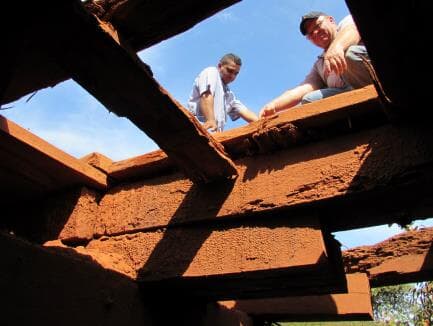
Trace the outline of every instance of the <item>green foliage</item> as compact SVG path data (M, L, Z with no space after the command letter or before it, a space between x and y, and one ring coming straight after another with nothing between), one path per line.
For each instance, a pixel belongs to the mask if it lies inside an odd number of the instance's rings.
M408 323L413 320L413 306L411 303L411 292L414 286L410 285L397 285L395 286L390 286L373 289L372 288L373 311L375 320L379 320L385 322L397 322Z
M337 321L334 321L330 322L300 322L284 323L280 323L281 326L376 326L383 325L378 323L366 321L343 321L335 322Z
M414 319L415 325L426 325L424 324L433 325L433 282L423 282L416 285L412 292L412 305L419 307L418 313L416 314Z
M333 325L340 326L392 325L417 326L433 326L433 281L419 283L390 286L372 289L372 299L375 322L299 322L285 323L265 322L264 326L329 326Z
M432 296L433 282L423 282L416 284L409 284L383 287L374 289L372 291L373 308L375 320L385 322L389 325L412 325L417 326L429 325L427 322L433 323L433 300Z

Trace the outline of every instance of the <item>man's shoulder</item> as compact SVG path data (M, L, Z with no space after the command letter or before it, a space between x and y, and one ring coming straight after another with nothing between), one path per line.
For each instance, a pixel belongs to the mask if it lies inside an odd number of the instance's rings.
M218 71L217 67L211 66L210 67L204 68L201 72L201 74L213 74L218 73Z
M340 21L338 25L338 29L340 29L348 25L355 25L352 15L347 15Z
M208 67L204 69L203 69L197 77L197 80L213 80L217 81L217 80L219 76L219 72L217 68L215 67Z

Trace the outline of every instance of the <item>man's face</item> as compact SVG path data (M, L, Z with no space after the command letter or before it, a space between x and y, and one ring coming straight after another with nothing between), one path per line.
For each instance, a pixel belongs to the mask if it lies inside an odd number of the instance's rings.
M218 68L222 81L226 84L228 84L235 80L240 70L240 66L235 63L231 61L229 61L222 64L220 63L218 64Z
M306 28L306 36L312 43L321 48L327 49L333 40L336 34L337 27L333 18L329 16L320 16L319 18L307 20L305 24Z

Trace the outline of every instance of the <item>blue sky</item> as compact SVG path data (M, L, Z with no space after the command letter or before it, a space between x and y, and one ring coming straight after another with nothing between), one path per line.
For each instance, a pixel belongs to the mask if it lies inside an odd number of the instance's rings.
M230 86L240 100L257 114L264 104L287 89L297 85L309 70L315 58L321 51L306 40L299 31L299 20L301 15L312 10L325 11L339 21L349 13L344 0L244 0L198 24L186 32L171 38L139 53L140 58L151 66L155 77L180 103L185 104L188 98L194 78L205 67L215 65L223 54L233 51L243 59L243 66L238 77ZM12 109L1 111L0 113L73 156L80 157L92 152L100 152L115 161L130 158L157 149L157 145L142 132L126 119L120 118L109 112L89 94L73 81L69 80L52 88L38 91L27 103L29 95L9 105ZM372 244L400 231L398 227L381 227L336 234L338 238L347 248L362 244ZM242 120L227 123L226 130L246 124ZM433 219L421 222L425 225L433 225Z

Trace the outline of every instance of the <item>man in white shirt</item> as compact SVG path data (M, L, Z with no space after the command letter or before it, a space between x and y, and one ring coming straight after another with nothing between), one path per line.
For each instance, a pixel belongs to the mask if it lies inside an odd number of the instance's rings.
M258 119L257 115L251 111L236 98L233 92L229 89L228 84L235 80L240 70L242 63L240 58L234 54L230 53L223 56L220 60L217 67L210 67L206 68L196 77L188 103L188 108L191 113L196 116L199 121L204 122L203 126L211 131L223 131L227 118L228 114L233 121L240 117L248 122L257 121Z
M343 92L362 87L372 83L372 80L367 65L370 61L365 47L355 24L351 16L347 16L337 25L333 17L321 12L313 11L301 17L300 29L302 34L315 45L323 49L323 53L319 56L313 67L302 83L294 88L288 90L265 105L260 112L260 119L300 104L308 103Z

